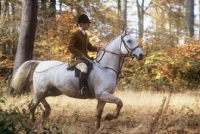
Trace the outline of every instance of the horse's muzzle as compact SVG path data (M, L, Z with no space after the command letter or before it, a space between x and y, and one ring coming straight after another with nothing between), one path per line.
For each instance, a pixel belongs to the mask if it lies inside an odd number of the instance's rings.
M137 60L142 60L144 56L144 54L139 54L139 56L137 56Z

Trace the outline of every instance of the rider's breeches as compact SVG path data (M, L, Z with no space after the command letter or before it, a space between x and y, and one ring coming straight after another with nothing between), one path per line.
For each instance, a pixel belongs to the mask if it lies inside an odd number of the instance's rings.
M87 73L87 65L84 63L78 63L76 66L76 68L80 70L81 72L86 73Z
M79 75L79 86L80 90L85 89L87 89L87 65L84 63L80 63L76 65L76 68L80 70L81 71Z

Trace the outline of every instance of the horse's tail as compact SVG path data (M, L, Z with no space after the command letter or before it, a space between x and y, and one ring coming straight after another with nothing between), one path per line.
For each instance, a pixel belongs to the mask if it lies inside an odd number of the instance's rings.
M13 76L11 83L11 87L17 91L17 92L21 93L21 91L26 82L30 72L31 68L32 65L34 64L38 64L42 62L42 61L33 60L29 60L29 61L24 62L16 71Z

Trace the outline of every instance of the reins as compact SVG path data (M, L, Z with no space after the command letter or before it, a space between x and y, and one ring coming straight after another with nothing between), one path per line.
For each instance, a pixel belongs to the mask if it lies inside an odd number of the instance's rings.
M102 49L102 51L110 53L116 55L120 55L122 54L118 54L114 52L107 50L104 48L100 48L101 51Z
M54 68L60 66L64 64L67 64L65 63L61 63L61 64L51 67L48 68L42 71L35 71L34 69L34 72L39 73L41 73L46 72L46 71Z

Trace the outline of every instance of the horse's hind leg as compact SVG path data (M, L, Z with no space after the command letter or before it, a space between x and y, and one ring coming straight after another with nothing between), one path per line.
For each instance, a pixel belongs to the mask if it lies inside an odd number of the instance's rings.
M99 100L102 101L109 103L114 103L118 106L117 107L114 113L112 114L110 114L110 113L106 115L105 120L110 120L118 118L120 111L123 106L123 101L122 103L121 99L118 98L108 92L104 92L100 95Z
M34 113L37 106L40 102L42 100L45 98L44 93L39 92L35 92L37 93L34 93L34 96L30 104L29 103L29 108L31 116L32 121L35 121L35 117Z
M97 130L100 126L100 120L102 115L103 109L106 103L107 102L103 102L98 100L97 108L96 113L97 120L96 121L96 128Z
M33 121L35 121L35 117L34 113L36 108L38 104L39 103L35 104L33 103L33 99L29 105L28 104L30 113L31 119Z
M43 113L43 119L46 119L49 115L51 110L50 106L44 98L41 102L43 105L45 109L45 111Z

